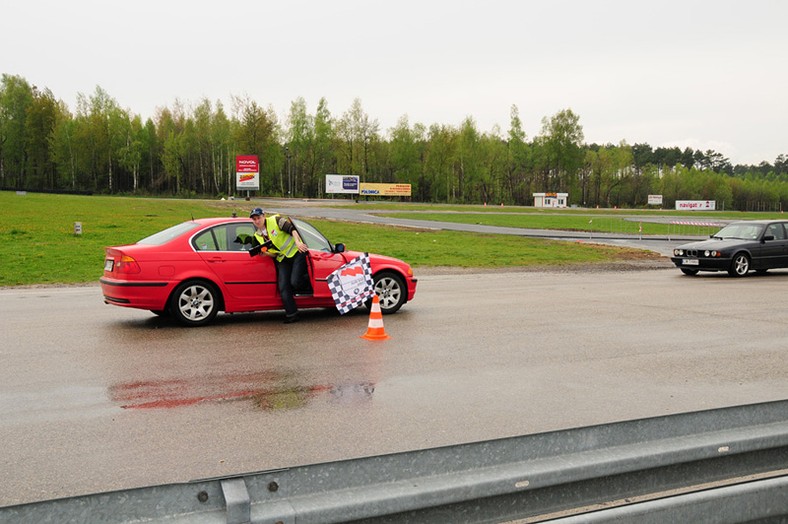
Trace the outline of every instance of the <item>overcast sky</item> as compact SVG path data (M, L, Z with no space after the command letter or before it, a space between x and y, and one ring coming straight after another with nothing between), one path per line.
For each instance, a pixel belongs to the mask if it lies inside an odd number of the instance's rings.
M232 95L247 96L265 107L272 106L283 122L293 100L303 96L311 114L323 96L335 118L347 111L355 97L385 133L405 114L410 123L458 125L470 115L481 132L491 132L497 123L504 135L509 129L511 105L517 105L528 139L540 134L543 119L567 108L579 115L587 143L639 143L718 151L735 163L756 164L788 152L788 2L780 0L623 0L461 1L286 0L270 1L137 0L126 2L106 0L0 0L0 73L18 75L40 88L48 88L74 112L78 92L90 96L99 85L123 107L147 119L160 107L221 100L229 113Z

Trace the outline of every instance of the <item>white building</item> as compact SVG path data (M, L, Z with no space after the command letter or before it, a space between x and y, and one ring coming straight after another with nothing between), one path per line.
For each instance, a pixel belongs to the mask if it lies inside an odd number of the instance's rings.
M533 193L534 201L534 207L541 208L566 208L568 205L568 193L561 193L550 192L546 193Z

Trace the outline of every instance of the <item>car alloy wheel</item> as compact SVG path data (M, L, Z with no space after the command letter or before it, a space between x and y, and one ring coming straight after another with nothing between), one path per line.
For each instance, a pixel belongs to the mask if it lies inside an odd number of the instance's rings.
M180 284L173 294L170 310L179 322L187 326L198 326L206 324L213 320L219 310L218 295L213 285L200 281L191 281Z
M398 311L407 299L407 289L403 278L395 273L386 271L373 276L374 284L374 291L378 296L382 314L390 314ZM371 307L371 300L367 300L366 304L368 308Z
M750 261L748 256L744 253L737 253L734 257L732 261L731 266L728 272L731 276L737 277L741 277L745 276L748 272L750 267Z

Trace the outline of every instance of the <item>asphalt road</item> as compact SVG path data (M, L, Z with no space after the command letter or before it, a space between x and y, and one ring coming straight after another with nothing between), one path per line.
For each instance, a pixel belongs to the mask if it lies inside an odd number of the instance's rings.
M385 211L386 216L378 215L381 211L367 208L364 203L353 206L329 206L325 200L309 201L300 201L273 199L254 200L255 205L260 205L264 208L278 213L305 218L320 218L351 221L419 228L438 229L479 233L499 234L572 241L592 242L624 247L634 247L654 251L664 256L670 256L674 247L680 243L708 238L705 236L685 234L668 236L664 235L638 235L622 233L565 231L493 226L469 223L458 223L397 217L398 211ZM653 221L662 222L674 219L686 219L686 217L677 217L664 216L648 218Z
M342 316L327 310L308 311L299 325L283 326L280 313L222 315L214 326L184 329L149 313L103 305L98 286L0 290L0 360L0 468L3 473L0 505L388 453L710 408L788 398L788 361L785 357L788 270L737 279L711 274L688 279L672 268L637 271L559 272L517 272L421 275L416 299L396 314L383 318L390 340L373 342L360 338L369 323L365 310Z

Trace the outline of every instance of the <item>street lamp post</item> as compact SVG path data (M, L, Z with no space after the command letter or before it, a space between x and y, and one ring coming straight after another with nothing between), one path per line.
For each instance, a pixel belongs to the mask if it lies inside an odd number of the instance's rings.
M286 156L286 165L288 184L288 196L291 196L292 188L292 179L290 167L290 156L289 147L285 146Z

